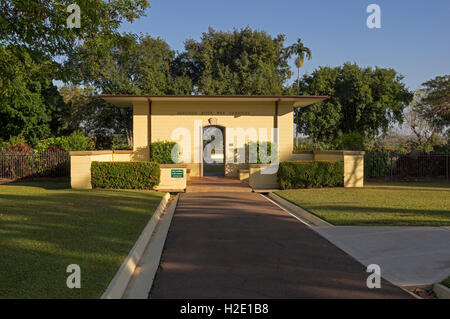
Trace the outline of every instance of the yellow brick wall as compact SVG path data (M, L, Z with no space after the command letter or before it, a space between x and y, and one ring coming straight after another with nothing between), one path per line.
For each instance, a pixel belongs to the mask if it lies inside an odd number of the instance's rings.
M288 160L291 157L293 149L293 120L293 109L290 105L283 103L279 103L278 111L279 145L279 160L280 162Z
M71 187L74 189L92 189L91 180L91 164L93 161L104 162L128 162L131 158L131 154L121 151L113 151L108 150L104 151L78 151L70 152L70 171Z
M160 170L160 184L154 189L159 190L182 190L186 189L187 179L186 172L186 168L184 167L179 166L167 167L162 166ZM171 175L171 170L174 169L182 169L183 171L183 178L172 178Z
M107 154L89 155L79 155L81 156L71 155L70 157L71 169L70 167L71 184L72 189L92 189L91 180L91 162L96 161L105 162L112 161L112 152ZM98 152L102 154L102 151ZM82 151L78 153L83 153Z
M246 131L249 128L267 128L268 138L271 139L271 130L274 124L275 107L275 103L271 102L216 102L212 103L202 102L152 102L151 129L151 136L152 142L160 140L171 140L171 135L174 129L179 128L185 128L190 131L191 139L191 163L187 163L191 176L199 176L201 173L201 163L194 163L194 121L197 120L201 121L202 126L210 125L209 120L211 117L217 119L217 124L229 128L241 128ZM293 143L293 118L292 107L287 104L280 103L278 112L279 140L279 147L280 161L287 160L292 153ZM236 165L228 164L226 171L227 176L237 176L238 167L242 167L242 165ZM142 136L146 134L146 128L142 129L140 125L137 131L134 127L134 136L139 135L138 139L143 140ZM232 141L226 136L226 144L232 143L237 147L237 140ZM136 119L133 123L138 123L140 119Z
M250 164L249 171L249 186L255 189L278 189L279 187L278 178L276 173L272 174L261 174L261 170L268 165L254 164Z
M364 155L344 155L344 187L364 187Z
M133 104L133 155L132 159L135 161L145 161L149 160L148 130L149 102L137 102Z

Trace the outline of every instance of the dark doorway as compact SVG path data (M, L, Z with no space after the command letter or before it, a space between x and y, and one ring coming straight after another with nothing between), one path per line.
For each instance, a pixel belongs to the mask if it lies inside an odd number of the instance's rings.
M224 143L225 139L225 130L223 126L215 125L211 125L203 127L203 176L225 176L225 147Z

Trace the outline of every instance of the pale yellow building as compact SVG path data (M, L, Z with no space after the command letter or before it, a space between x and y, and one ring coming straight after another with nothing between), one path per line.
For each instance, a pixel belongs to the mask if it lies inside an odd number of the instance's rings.
M211 174L248 180L252 188L276 188L278 184L276 174L261 173L268 165L255 165L254 157L249 158L251 141L270 141L278 147L277 158L271 158L271 164L292 160L333 160L344 161L346 187L363 186L363 152L324 151L320 152L295 152L293 143L294 129L294 108L307 106L325 100L327 96L195 96L115 95L99 95L102 99L119 107L133 108L133 151L128 154L104 154L83 154L79 152L73 152L72 185L79 188L90 188L90 162L97 160L102 156L111 156L112 160L129 161L145 161L151 158L151 143L158 141L176 141L181 147L182 170L188 176L182 180L172 175L179 171L173 166L167 165L161 168L163 177L160 185L161 189L181 188L186 187L186 178L203 176ZM205 159L204 152L205 148L212 140L204 136L211 133L212 127L222 135L220 139L214 134L214 140L219 140L220 147L216 147L211 157L215 163L209 164Z
M100 97L116 106L133 108L133 147L135 160L148 160L150 155L150 146L152 142L166 140L180 141L172 138L177 129L186 129L190 134L190 158L184 158L183 162L187 165L191 176L202 176L204 163L202 154L203 148L195 145L201 146L203 142L203 128L210 126L216 126L224 129L224 156L229 159L224 167L224 175L231 177L238 176L238 167L247 166L239 162L238 157L241 146L235 136L229 136L230 129L234 129L237 136L240 128L246 136L246 143L250 138L249 129L255 129L258 140L265 140L276 141L272 133L272 128L278 128L278 135L277 142L280 162L290 159L293 153L293 139L294 129L293 108L298 107L304 107L328 98L323 96L139 96L117 95L101 95ZM267 137L260 133L261 129L266 129ZM229 153L234 147L234 155Z

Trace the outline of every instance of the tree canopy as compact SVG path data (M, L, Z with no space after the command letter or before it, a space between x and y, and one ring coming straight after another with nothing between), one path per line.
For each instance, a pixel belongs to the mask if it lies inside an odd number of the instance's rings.
M68 6L75 3L71 0L42 0L34 1L12 0L1 0L0 6L0 139L7 140L15 136L24 136L29 143L35 145L38 139L52 134L58 134L62 125L61 110L64 106L61 97L52 82L57 78L70 82L74 80L74 75L67 72L61 72L61 60L73 53L79 45L100 51L106 48L98 45L117 35L120 24L125 21L131 21L143 15L149 4L148 0L82 0L77 2L80 8L81 28L68 28L66 21L70 14L67 10Z
M145 10L149 5L149 0L80 0L75 3L80 7L81 28L67 28L67 18L71 15L67 11L68 6L75 2L72 0L36 0L32 1L14 0L2 0L0 4L0 41L6 44L27 46L30 50L54 56L67 54L81 42L94 44L98 38L107 36L115 33L123 21L131 22L145 14Z
M146 35L127 34L117 35L110 39L105 40L98 45L104 49L101 53L95 48L91 48L83 45L79 46L75 52L69 56L66 66L75 77L75 81L95 87L99 91L105 94L190 94L192 90L191 80L186 76L175 71L173 61L175 57L175 53L164 40Z
M52 83L52 78L51 73L54 69L54 63L45 57L40 56L34 52L30 52L27 47L19 46L10 46L4 47L0 46L0 70L1 74L0 85L0 139L7 140L15 136L24 136L31 144L35 144L40 137L49 135L57 130L58 123L56 119L58 108L61 107L62 100L56 88Z
M391 124L397 122L401 123L403 119L403 109L412 101L412 94L402 82L402 76L392 69L378 68L362 68L355 64L347 63L339 67L320 67L311 74L304 76L301 86L301 92L306 95L329 95L329 99L306 108L300 108L298 114L300 124L298 128L299 132L310 136L316 141L330 142L343 135L355 132L362 134L367 138L371 138L382 132L386 132Z
M217 31L211 28L207 32L203 33L200 41L190 40L186 41L185 46L186 52L180 55L175 62L179 70L182 70L192 78L196 93L209 95L218 94L259 95L282 94L284 89L285 82L291 77L291 71L288 65L289 54L288 47L284 46L285 36L281 35L273 37L265 32L253 30L249 27L231 32Z
M422 84L423 86L421 98L415 107L415 110L419 115L423 119L430 125L434 131L439 132L447 131L447 134L450 133L449 129L450 125L450 75L446 75L442 76L438 76Z

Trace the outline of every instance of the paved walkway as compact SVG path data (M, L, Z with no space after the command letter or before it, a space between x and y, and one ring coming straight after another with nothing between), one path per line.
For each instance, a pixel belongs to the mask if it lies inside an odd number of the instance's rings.
M213 191L216 192L250 192L253 190L249 187L248 183L242 182L235 178L230 178L211 176L205 176L203 177L191 177L188 183L188 188L187 186L186 192L192 193L205 192L209 192Z
M370 226L338 226L336 227L312 227L321 235L365 265L372 264L379 264L384 277L399 286L414 286L429 285L441 281L450 275L450 227L392 227Z
M215 192L213 186L209 192L197 192L181 194L166 242L160 265L149 298L412 298L408 293L383 280L381 289L367 289L366 284L367 273L364 266L303 224L258 194L249 192Z

